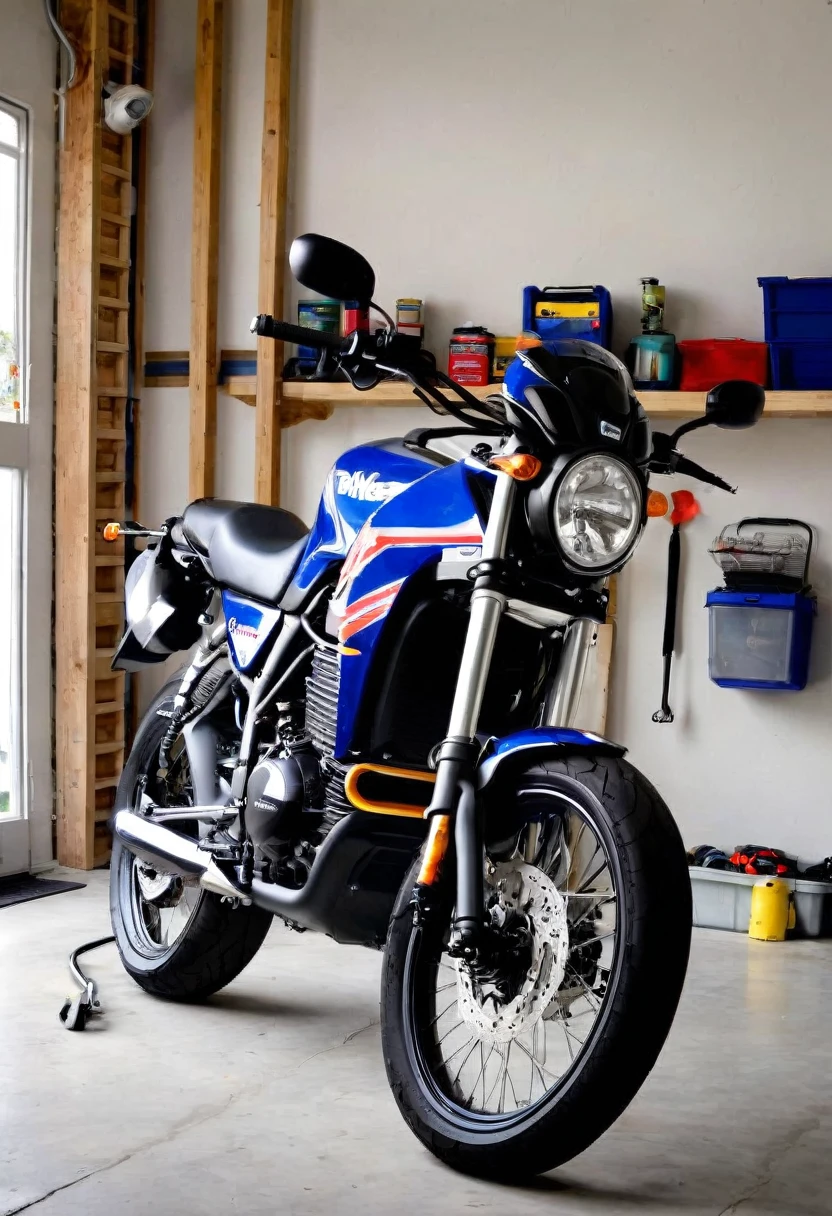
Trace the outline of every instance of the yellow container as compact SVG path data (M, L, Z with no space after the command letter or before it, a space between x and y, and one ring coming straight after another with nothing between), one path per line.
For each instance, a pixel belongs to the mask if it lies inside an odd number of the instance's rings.
M492 364L492 380L497 381L504 379L506 368L516 353L518 339L514 336L496 336Z
M758 940L771 941L785 941L787 931L795 927L795 910L792 892L788 884L780 878L761 879L754 884L751 894L751 909L749 925L749 936Z

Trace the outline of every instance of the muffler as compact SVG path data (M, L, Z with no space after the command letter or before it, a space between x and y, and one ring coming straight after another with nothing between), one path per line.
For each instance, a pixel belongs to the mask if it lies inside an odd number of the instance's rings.
M221 869L210 853L200 848L197 841L182 836L129 810L118 811L111 824L115 838L129 851L164 872L197 879L206 890L258 906L300 927L328 934L343 943L383 946L398 887L425 836L425 820L400 817L385 825L385 816L360 812L349 813L334 826L319 847L304 887L292 888L254 878L249 892L238 886ZM367 863L378 854L384 857L383 879L373 879L374 868ZM391 861L399 863L400 876L389 877Z
M134 855L165 872L198 879L201 886L207 890L222 896L238 899L247 905L251 900L224 873L209 852L200 848L197 842L127 810L116 812L112 824L113 835Z

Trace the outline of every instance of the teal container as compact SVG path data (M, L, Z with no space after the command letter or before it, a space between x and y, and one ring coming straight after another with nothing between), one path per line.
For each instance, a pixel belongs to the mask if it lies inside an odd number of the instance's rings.
M340 336L341 318L341 306L339 301L316 299L308 299L298 301L298 325ZM320 353L319 348L299 345L297 349L298 359L302 362L310 362L317 365Z
M640 335L632 339L629 353L628 364L632 369L632 376L635 387L642 390L667 390L672 387L674 379L675 349L675 336L671 334L660 334L652 333Z

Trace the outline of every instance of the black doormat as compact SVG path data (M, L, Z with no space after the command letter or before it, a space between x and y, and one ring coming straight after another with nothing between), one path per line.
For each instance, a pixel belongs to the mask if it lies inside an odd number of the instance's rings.
M0 878L0 907L10 906L15 904L29 901L64 892L83 888L87 884L76 882L35 878L29 874L4 878Z

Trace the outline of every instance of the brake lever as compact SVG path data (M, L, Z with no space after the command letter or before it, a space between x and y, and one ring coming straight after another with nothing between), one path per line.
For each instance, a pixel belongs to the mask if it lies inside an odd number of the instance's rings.
M676 473L689 476L732 494L736 494L736 489L719 477L685 456L672 446L672 436L657 431L653 436L653 451L648 468L653 472L665 475L672 475Z

